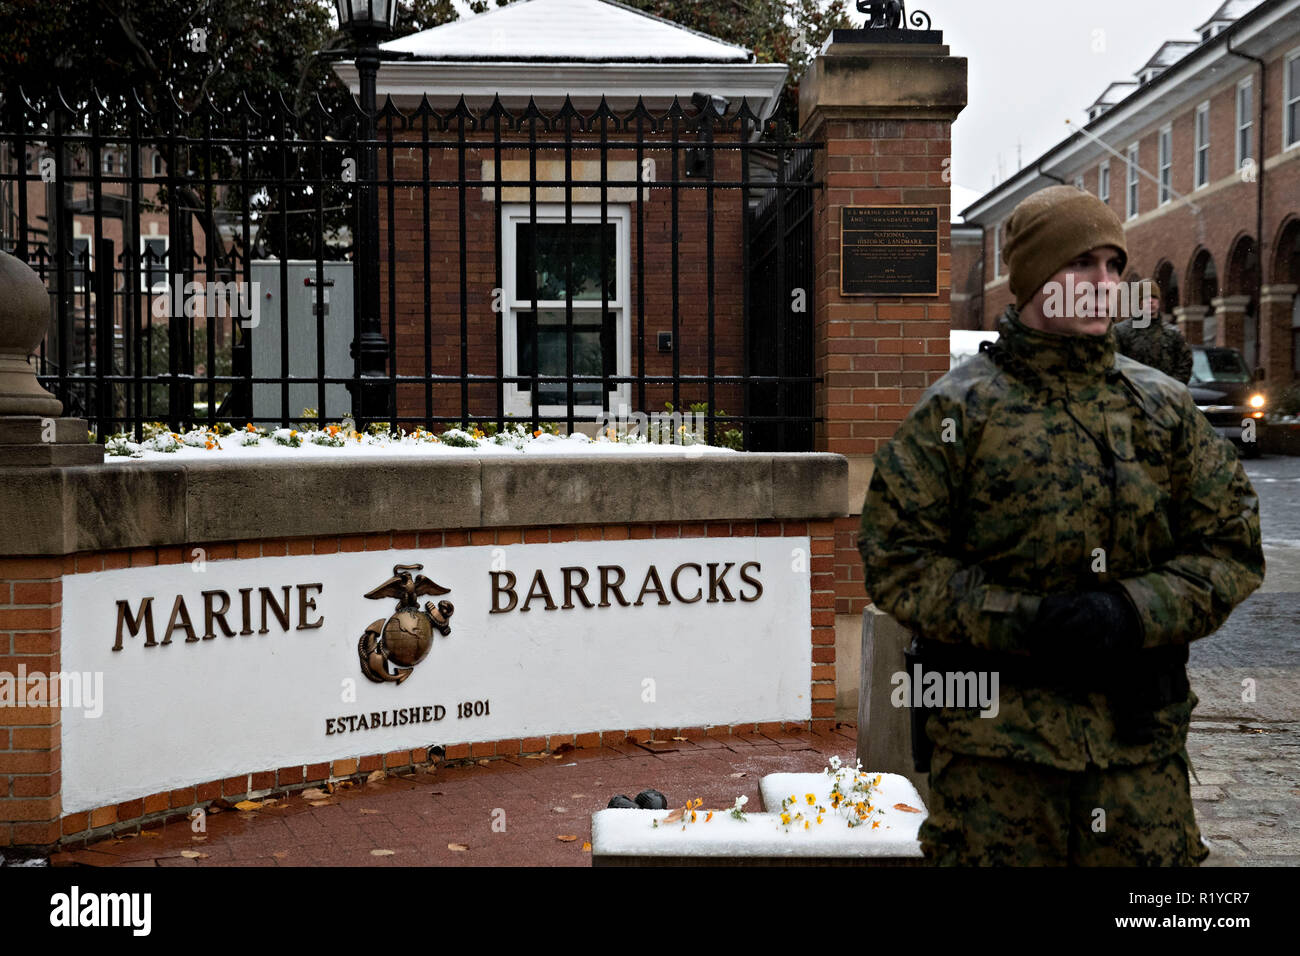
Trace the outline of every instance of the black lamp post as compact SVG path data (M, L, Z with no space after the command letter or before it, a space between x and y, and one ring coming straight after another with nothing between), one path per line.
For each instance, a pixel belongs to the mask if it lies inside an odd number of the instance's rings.
M388 404L387 371L388 344L380 327L378 180L376 150L376 81L380 60L378 41L393 32L398 0L336 0L340 26L356 43L356 64L359 76L359 94L364 117L363 138L366 142L360 156L358 181L361 206L360 229L354 259L357 301L361 312L360 337L352 343L352 357L357 363L361 379L360 394L353 397L358 424L387 419Z

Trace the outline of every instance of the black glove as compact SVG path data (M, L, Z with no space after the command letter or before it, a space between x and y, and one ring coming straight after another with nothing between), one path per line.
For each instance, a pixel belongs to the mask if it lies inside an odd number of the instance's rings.
M1111 590L1093 590L1061 595L1049 595L1042 600L1035 623L1035 643L1048 657L1059 658L1094 652L1135 652L1141 648L1143 634L1140 619L1127 598L1121 593Z

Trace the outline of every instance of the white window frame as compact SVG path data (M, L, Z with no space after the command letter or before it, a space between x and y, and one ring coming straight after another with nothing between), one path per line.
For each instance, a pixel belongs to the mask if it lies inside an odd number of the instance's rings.
M1098 193L1098 197L1105 202L1109 202L1110 196L1110 169L1109 160L1104 160L1099 164Z
M531 222L528 203L502 203L502 252L503 294L502 305L503 369L506 376L518 376L518 313L532 310L532 301L517 297L517 224ZM608 311L615 312L615 375L630 376L630 286L630 229L631 209L629 204L607 204L606 222L615 226L616 295L607 302ZM532 414L531 395L511 382L503 385L505 411L518 419ZM537 203L537 223L562 223L566 221L564 203ZM573 203L571 222L601 224L600 204ZM631 383L618 384L605 396L609 411L617 411L621 405L631 407ZM601 300L573 300L575 320L579 312L590 311L600 315ZM574 404L574 415L598 420L605 410L592 405ZM539 415L566 415L567 405L539 404ZM565 310L565 300L539 300L537 310Z
M1132 219L1137 217L1139 213L1140 193L1139 163L1140 153L1139 143L1135 142L1129 145L1126 151L1126 219Z
M1300 48L1296 48L1286 54L1283 60L1283 71L1284 91L1282 115L1283 129L1283 150L1290 149L1300 145L1300 118L1295 123L1291 119L1293 106L1296 107L1296 115L1300 117L1300 89L1293 89L1290 80L1292 62L1300 58Z
M1079 175L1075 177L1073 184L1076 188L1082 191L1085 191L1085 180L1083 175Z
M158 278L159 272L153 271L154 281L152 288L146 287L150 271L147 267L145 257L150 239L156 241L160 240L165 243L164 257L170 252L170 244L169 237L165 234L140 235L140 285L141 289L151 294L164 293L168 291L170 279L170 272L165 264L162 268L162 279Z
M110 175L114 175L116 170L117 162L117 154L112 149L103 151L101 165L102 173Z
M1253 157L1253 123L1255 111L1253 77L1246 77L1237 84L1235 104L1236 108L1237 125L1236 134L1236 162L1234 168L1240 169L1245 160ZM1244 90L1249 90L1250 106L1243 117L1242 102L1242 95ZM1244 137L1244 150L1243 147L1243 133Z
M995 224L993 232L993 277L996 279L1001 277L1001 255L1002 249L1001 236L1003 225L1002 221Z
M94 244L92 235L79 234L74 232L71 251L72 259L71 269L73 290L80 292L85 291L88 283L94 271ZM84 270L77 270L77 244L85 242L86 254Z
M1207 186L1210 180L1210 149L1211 143L1210 130L1209 101L1205 101L1196 107L1194 115L1194 128L1193 177L1194 189L1199 189ZM1199 138L1203 127L1205 136L1203 141ZM1204 156L1204 175L1202 178L1202 156ZM1200 121L1204 116L1204 124Z
M1158 164L1159 192L1158 205L1168 204L1172 198L1172 125L1166 125L1159 130L1158 137Z

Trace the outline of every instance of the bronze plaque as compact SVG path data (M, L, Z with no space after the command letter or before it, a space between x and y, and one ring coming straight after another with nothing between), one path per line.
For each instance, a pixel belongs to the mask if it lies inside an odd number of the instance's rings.
M939 205L910 206L842 206L841 225L841 296L926 296L938 294Z

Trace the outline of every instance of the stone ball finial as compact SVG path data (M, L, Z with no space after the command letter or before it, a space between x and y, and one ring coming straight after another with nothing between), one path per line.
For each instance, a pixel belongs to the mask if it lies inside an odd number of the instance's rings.
M0 416L60 416L63 404L39 384L34 366L29 361L44 337L50 322L50 299L44 283L32 269L14 256L0 251Z

